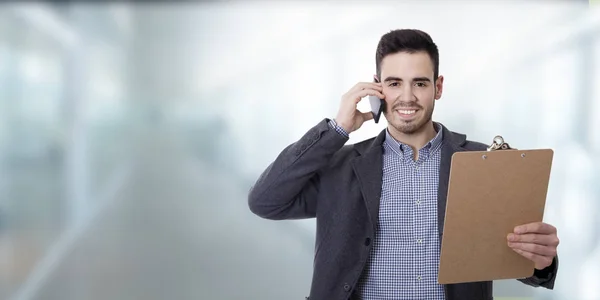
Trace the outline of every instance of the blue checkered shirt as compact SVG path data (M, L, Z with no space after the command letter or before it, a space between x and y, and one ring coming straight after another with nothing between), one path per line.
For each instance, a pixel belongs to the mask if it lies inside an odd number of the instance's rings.
M404 299L411 300L425 299L430 300L445 300L443 285L437 284L437 277L440 252L440 243L438 233L437 200L439 168L441 158L442 134L441 125L434 123L438 134L419 151L418 160L414 161L414 153L411 147L398 142L386 130L386 137L383 147L383 181L379 217L376 234L367 265L358 283L358 294L362 300ZM330 123L340 134L349 135L333 122Z

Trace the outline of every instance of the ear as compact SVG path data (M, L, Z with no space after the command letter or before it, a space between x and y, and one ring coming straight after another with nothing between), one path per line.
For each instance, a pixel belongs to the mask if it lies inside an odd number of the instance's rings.
M441 98L442 97L443 87L443 83L444 77L440 75L436 81L435 86L435 99L437 100Z
M378 83L380 82L379 78L378 78L377 74L374 74L373 77L374 81Z

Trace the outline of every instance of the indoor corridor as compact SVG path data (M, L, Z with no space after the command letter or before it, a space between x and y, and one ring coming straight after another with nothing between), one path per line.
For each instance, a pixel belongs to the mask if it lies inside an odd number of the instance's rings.
M69 300L90 299L285 299L290 293L302 294L307 292L311 273L311 242L298 239L298 235L280 234L290 229L287 223L276 224L254 217L246 207L246 190L218 168L191 156L174 134L164 130L156 130L145 139L136 139L138 156L119 167L124 168L111 183L98 208L88 216L74 233L68 232L49 248L46 255L34 268L32 275L21 288L5 283L1 293L16 292L11 299ZM13 244L12 252L15 259L10 265L14 283L19 270L28 266L20 266L19 261L26 265L28 246ZM296 260L307 263L298 265Z
M499 133L516 149L552 148L555 154L544 220L559 228L561 260L555 290L533 289L514 280L494 281L495 300L600 300L597 284L600 277L600 133L600 38L600 10L588 8L588 1L520 1L511 5L503 1L427 1L392 3L388 1L354 2L348 5L295 2L278 3L199 1L164 3L111 2L101 3L15 1L0 5L0 300L299 300L309 295L313 266L316 220L268 221L250 213L246 196L254 181L283 148L298 139L319 121L336 116L341 96L359 81L372 81L376 44L383 33L396 28L419 28L431 34L440 48L440 74L444 76L444 96L436 103L433 118L470 139L486 143ZM350 136L349 145L376 135L388 125L384 117L380 123L368 122ZM369 111L368 101L361 101L358 110Z

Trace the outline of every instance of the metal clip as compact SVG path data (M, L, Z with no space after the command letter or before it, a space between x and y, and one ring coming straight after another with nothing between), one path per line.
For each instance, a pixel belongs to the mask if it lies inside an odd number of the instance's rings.
M487 148L487 151L503 150L512 149L509 144L504 141L503 137L498 135L499 136L494 137L492 144Z

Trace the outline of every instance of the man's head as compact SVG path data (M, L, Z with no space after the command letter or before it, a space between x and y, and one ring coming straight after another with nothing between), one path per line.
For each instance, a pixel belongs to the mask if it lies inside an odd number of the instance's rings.
M383 94L385 95L386 107L384 114L392 130L405 134L412 134L422 132L430 124L434 108L434 102L441 97L443 82L443 77L438 75L439 63L439 56L437 46L428 34L420 30L403 29L392 31L382 36L377 48L376 59L377 77L383 85Z

